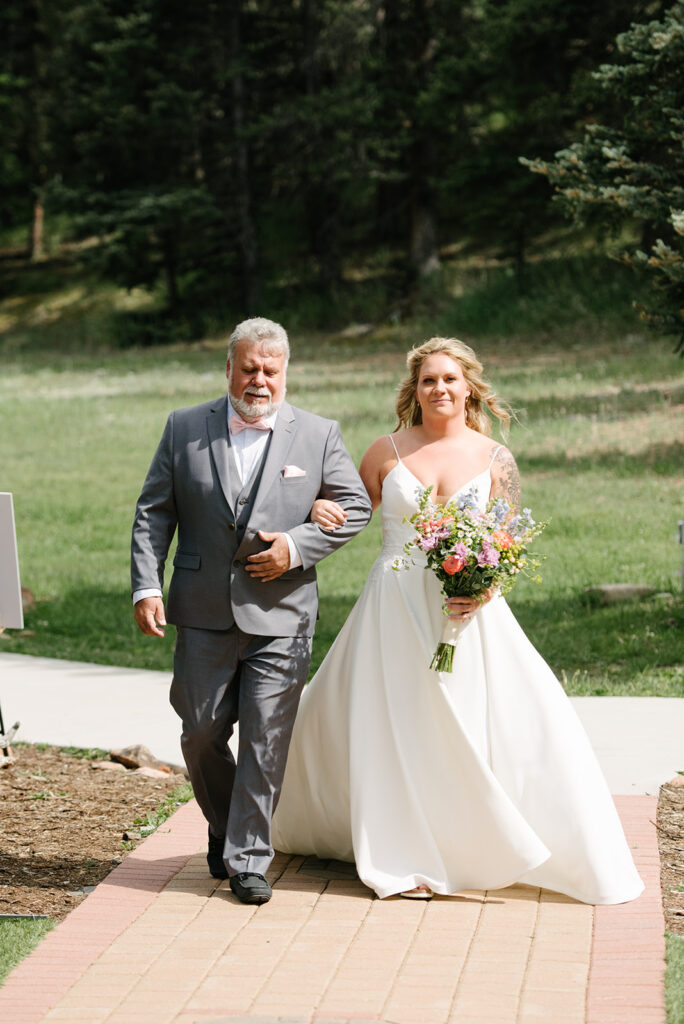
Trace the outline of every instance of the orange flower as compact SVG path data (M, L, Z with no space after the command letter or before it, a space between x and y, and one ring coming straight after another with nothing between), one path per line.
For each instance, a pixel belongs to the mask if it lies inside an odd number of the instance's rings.
M442 563L442 567L448 574L453 575L461 571L464 567L466 563L465 559L455 555L449 555Z
M505 530L497 530L492 533L491 538L494 544L501 550L506 550L513 546L515 542L513 537Z

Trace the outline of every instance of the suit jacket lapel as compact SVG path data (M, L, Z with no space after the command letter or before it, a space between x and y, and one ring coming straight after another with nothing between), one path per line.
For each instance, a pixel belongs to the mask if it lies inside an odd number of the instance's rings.
M294 412L289 404L284 402L280 409L275 423L271 440L266 456L263 471L253 506L252 513L264 502L270 488L282 471L289 450L294 439L296 428Z
M240 488L234 454L231 447L227 423L227 396L223 396L207 416L207 426L210 450L223 493L231 511L234 511L237 494Z

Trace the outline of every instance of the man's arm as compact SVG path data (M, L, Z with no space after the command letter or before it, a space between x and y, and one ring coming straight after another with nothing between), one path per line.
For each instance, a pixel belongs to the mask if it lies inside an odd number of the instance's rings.
M334 423L329 431L324 457L322 480L319 496L336 502L347 514L343 525L331 532L311 521L292 528L288 532L300 553L303 568L307 569L348 541L367 525L373 510L365 488L342 439L339 424Z
M138 500L132 534L131 555L131 584L134 597L138 591L153 591L153 596L144 596L135 604L134 611L136 621L143 632L152 635L164 635L159 626L165 625L164 606L160 595L163 588L164 570L167 554L176 528L177 520L173 489L172 457L173 447L173 414L171 414L145 480L141 494Z

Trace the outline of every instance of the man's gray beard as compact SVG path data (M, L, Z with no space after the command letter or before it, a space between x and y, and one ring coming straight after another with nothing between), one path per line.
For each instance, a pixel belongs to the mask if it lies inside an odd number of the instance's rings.
M229 381L229 398L234 411L240 415L245 421L255 420L269 417L279 410L285 397L285 388L283 391L283 396L281 400L277 402L273 401L269 392L267 405L265 407L261 405L257 407L243 398L238 398L233 394L231 389L232 381Z

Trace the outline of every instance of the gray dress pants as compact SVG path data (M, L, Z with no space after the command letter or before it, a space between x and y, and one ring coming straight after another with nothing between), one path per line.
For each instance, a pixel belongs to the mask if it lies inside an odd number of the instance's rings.
M307 677L311 653L312 637L263 637L244 634L235 626L226 631L178 627L170 701L182 721L181 746L195 795L214 835L225 836L224 858L229 875L248 871L264 874L272 860L271 821L281 790L288 750L301 692ZM228 746L235 723L240 721L237 764Z

